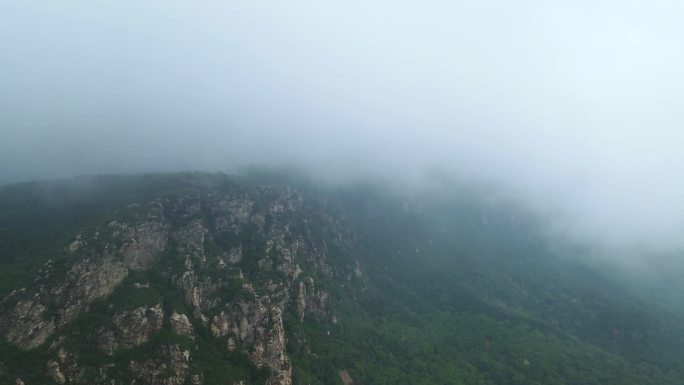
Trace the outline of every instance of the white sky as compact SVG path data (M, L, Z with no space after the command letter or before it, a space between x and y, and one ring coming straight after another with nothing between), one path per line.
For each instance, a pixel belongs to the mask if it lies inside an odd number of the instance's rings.
M59 177L88 173L194 169L227 171L244 164L297 165L338 177L358 175L413 176L435 165L462 175L493 179L519 192L534 202L566 212L572 232L591 239L667 248L684 246L684 74L684 3L673 1L260 1L72 1L0 0L0 182Z

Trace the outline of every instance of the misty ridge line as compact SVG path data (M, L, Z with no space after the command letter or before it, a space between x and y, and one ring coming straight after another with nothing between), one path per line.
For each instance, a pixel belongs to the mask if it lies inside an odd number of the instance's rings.
M79 1L58 5L43 1L4 2L0 10L0 50L3 61L0 89L0 183L71 177L86 174L130 174L187 170L236 172L250 164L265 168L291 167L334 183L362 180L392 181L402 188L424 183L424 173L441 172L469 184L489 183L551 219L548 231L576 241L599 245L616 259L634 259L631 255L677 255L684 245L684 182L680 176L684 159L680 91L684 85L684 56L676 49L684 29L679 20L684 8L671 2L578 2L570 4L537 1L485 4L432 1L422 4L407 1L370 5L355 1L338 4L301 3L255 4L211 1L198 5L153 1L142 4L130 1L100 4Z
M517 222L534 228L534 236L559 250L550 254L602 266L602 270L620 269L627 273L653 274L662 265L667 265L677 258L675 253L645 248L636 248L629 244L608 243L592 238L583 238L574 231L567 213L534 204L525 195L521 195L498 182L490 180L456 177L450 172L433 168L420 176L410 179L399 179L382 176L359 176L340 178L340 175L316 174L309 169L297 168L264 168L260 166L249 166L230 173L220 172L207 173L202 171L120 174L97 174L42 181L25 182L0 186L0 192L32 185L33 192L43 201L58 205L64 197L77 197L82 194L100 196L116 193L120 188L129 189L135 186L126 187L126 181L133 181L176 176L189 178L186 183L193 188L202 185L203 178L212 176L253 184L285 184L307 188L326 194L336 194L346 191L373 191L388 201L422 215L427 215L426 220L435 221L438 217L431 217L430 211L424 213L422 208L437 205L446 205L455 218L470 212L477 212L477 221L486 228L490 211L505 213L504 221L515 227Z

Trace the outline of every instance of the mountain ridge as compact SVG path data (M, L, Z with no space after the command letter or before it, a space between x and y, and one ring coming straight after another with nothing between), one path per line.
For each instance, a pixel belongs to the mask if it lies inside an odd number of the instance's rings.
M2 262L5 268L0 332L3 336L0 376L5 382L20 378L23 383L162 384L292 384L336 383L585 384L675 384L682 369L675 354L683 338L674 318L659 319L645 308L591 270L547 256L548 248L530 214L469 195L464 200L418 200L416 204L389 196L381 188L322 189L286 178L260 175L248 177L187 173L102 177L4 187L0 193L0 206L16 208L0 214ZM43 234L18 235L40 220L47 221L38 229L63 235L37 239ZM40 269L22 271L18 268L40 262Z

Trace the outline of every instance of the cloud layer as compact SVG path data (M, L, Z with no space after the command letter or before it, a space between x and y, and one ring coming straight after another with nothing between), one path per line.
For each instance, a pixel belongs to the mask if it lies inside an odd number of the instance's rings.
M303 166L329 178L378 175L394 178L414 178L426 169L438 167L463 176L494 180L541 207L563 213L568 231L585 239L668 250L681 247L684 228L684 109L680 108L684 97L683 6L671 1L594 2L526 1L415 1L341 2L299 1L259 2L217 1L7 1L0 4L0 182L96 173L188 170L233 170L246 164Z

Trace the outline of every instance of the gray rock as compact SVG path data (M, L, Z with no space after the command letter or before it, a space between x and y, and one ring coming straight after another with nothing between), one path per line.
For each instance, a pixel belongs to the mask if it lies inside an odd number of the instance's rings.
M174 312L171 316L170 321L173 331L177 334L193 340L194 340L195 336L193 327L188 318L185 314L181 314L174 311Z
M54 381L59 384L64 384L66 381L66 377L61 371L59 365L56 360L49 360L47 364L47 373L50 378Z
M0 314L0 334L22 349L30 349L40 345L57 330L88 309L92 302L111 293L114 289L128 274L129 270L143 268L148 265L167 245L167 226L161 215L161 208L154 206L135 226L130 227L119 243L104 245L101 249L81 250L87 255L74 264L68 271L63 279L51 288L41 290L28 300L18 301L12 309L5 314ZM54 306L54 316L46 316L47 304ZM77 237L81 248L86 242Z
M202 385L201 376L195 377L191 372L191 358L189 350L181 350L178 345L171 345L167 346L161 346L157 349L159 358L149 359L143 362L131 361L128 368L132 375L136 378L134 384L162 385L181 385L185 384L189 381L194 385Z

